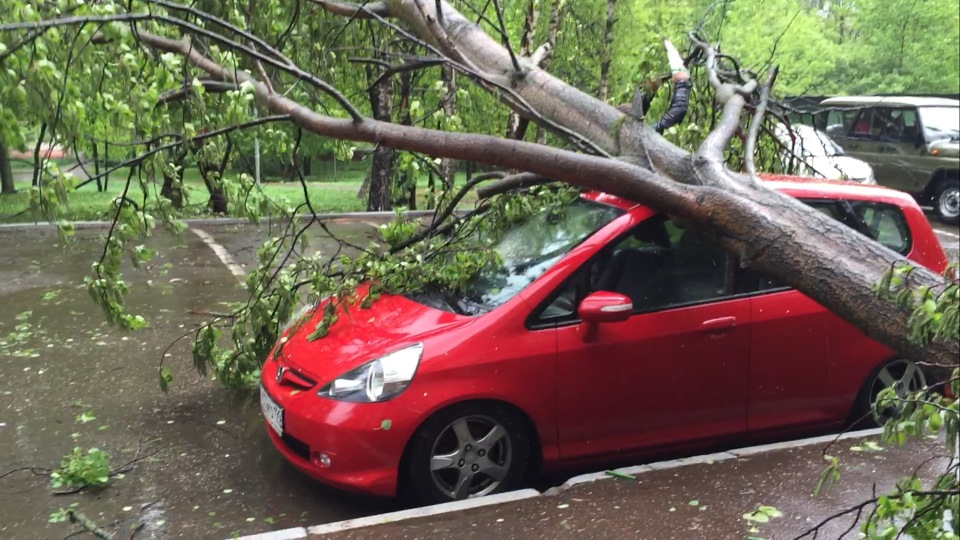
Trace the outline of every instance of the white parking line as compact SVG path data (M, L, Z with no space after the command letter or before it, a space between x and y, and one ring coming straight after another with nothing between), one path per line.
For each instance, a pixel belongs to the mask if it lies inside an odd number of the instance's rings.
M960 235L957 234L952 232L937 229L933 229L937 235L945 235L953 238L957 238L960 239Z
M247 274L242 267L238 264L224 247L215 241L213 237L205 231L194 228L189 229L198 236L203 242L209 246L221 261L242 284Z

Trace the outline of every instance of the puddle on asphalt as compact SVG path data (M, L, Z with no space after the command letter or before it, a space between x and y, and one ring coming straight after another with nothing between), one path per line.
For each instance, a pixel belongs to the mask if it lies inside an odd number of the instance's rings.
M48 523L51 514L61 509L72 508L124 538L142 524L136 538L222 538L302 525L312 525L390 510L386 502L354 499L311 482L287 464L268 441L253 393L230 392L198 376L192 367L189 338L171 347L167 361L176 377L167 396L158 389L157 371L162 352L178 337L196 328L204 318L198 312L223 311L222 302L241 299L244 292L213 252L194 235L187 234L180 244L163 236L147 242L160 253L145 272L128 273L130 307L150 320L150 328L129 334L107 327L100 310L91 302L82 281L101 245L92 235L79 239L69 251L55 246L56 236L0 235L0 343L0 474L19 467L53 468L74 448L100 448L109 454L112 469L130 463L128 471L112 478L106 488L56 496L47 478L24 470L0 479L0 538L63 538L75 530L69 523ZM227 237L229 242L259 244L264 232L256 229Z

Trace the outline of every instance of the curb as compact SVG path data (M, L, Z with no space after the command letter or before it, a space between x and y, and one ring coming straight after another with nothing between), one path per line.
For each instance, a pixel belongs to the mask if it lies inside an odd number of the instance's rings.
M507 503L540 496L542 494L534 489L525 489L479 498L449 502L407 510L381 514L315 526L307 528L300 527L242 537L237 540L295 540L305 538L309 535L321 535L413 519L451 513L470 509Z
M883 433L882 427L833 435L829 435L742 448L721 452L651 463L580 475L571 478L559 486L541 493L534 489L526 489L479 498L445 503L413 509L381 514L310 527L299 527L241 537L237 540L299 540L311 535L323 535L355 529L450 513L470 509L502 504L542 496L553 496L577 485L614 478L616 474L633 476L658 470L664 470L746 457L773 451L790 449L851 439L877 436Z
M349 212L316 214L317 220L360 219L393 219L397 213L390 211L382 211L380 212ZM181 220L189 226L203 226L220 225L224 226L254 224L246 218L198 218ZM45 222L37 222L33 223L16 223L0 224L0 232L25 230L38 228L43 229L55 229L58 225ZM73 221L72 224L75 230L110 228L112 221ZM436 212L432 210L403 211L403 217L413 218L431 216ZM301 220L312 219L312 215L300 215ZM268 222L268 218L261 219L261 224ZM278 217L275 221L281 221Z
M872 429L849 432L841 435L829 435L730 450L723 452L709 454L616 469L609 471L615 474L632 476L652 471L669 469L701 464L710 464L721 461L746 457L768 452L821 444L853 438L869 437L882 434L883 428ZM552 494L556 494L576 485L613 478L606 470L572 477L558 487L548 491Z

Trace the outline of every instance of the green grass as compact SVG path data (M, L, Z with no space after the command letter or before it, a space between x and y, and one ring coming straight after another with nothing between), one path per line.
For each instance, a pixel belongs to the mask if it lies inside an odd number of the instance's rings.
M355 164L350 164L333 172L332 167L314 167L311 176L307 177L307 187L311 203L316 213L356 212L365 210L365 200L356 197L366 171ZM97 193L95 183L88 184L70 193L67 206L61 211L61 218L69 221L108 220L107 210L111 201L123 192L129 170L119 170L110 175L105 191ZM15 169L17 194L0 196L0 223L16 223L35 222L35 217L29 210L29 193L30 189L29 170L19 167ZM187 169L185 173L184 184L187 194L187 204L181 213L183 217L206 217L211 215L206 206L208 194L196 169ZM264 194L278 205L285 207L295 207L305 202L303 188L298 181L266 182L261 184ZM141 206L146 198L147 209L156 207L159 196L159 185L150 185L146 196L135 179L126 195ZM426 197L427 177L420 177L418 181L418 208L426 208ZM471 204L476 198L471 194L463 204ZM465 179L464 175L458 175L457 184L461 186Z

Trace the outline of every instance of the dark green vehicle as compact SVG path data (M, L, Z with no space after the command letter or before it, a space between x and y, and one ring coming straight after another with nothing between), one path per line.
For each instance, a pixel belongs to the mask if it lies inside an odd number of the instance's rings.
M960 221L960 100L920 97L868 97L855 96L829 98L820 103L827 108L825 130L843 149L847 154L867 162L872 166L878 184L910 193L923 205L931 205L943 222L956 224Z

